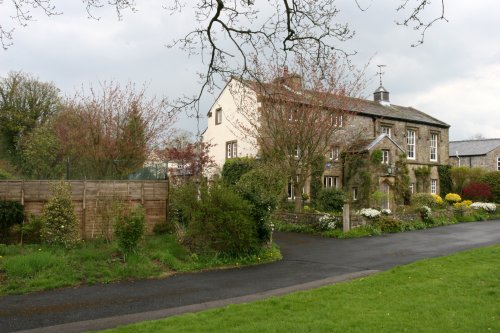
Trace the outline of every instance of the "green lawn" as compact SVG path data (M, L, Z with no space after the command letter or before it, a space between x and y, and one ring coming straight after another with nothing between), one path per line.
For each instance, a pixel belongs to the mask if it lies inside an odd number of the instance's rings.
M445 257L420 261L409 265L398 267L376 275L344 283L248 304L237 305L191 314L173 317L158 321L141 323L105 332L156 332L365 332L500 332L500 245L468 251Z
M137 253L128 255L125 263L119 253L116 244L102 241L83 243L72 249L68 250L61 247L38 245L26 245L22 247L17 245L0 245L0 295L15 294L21 294L30 292L85 284L106 283L123 280L146 278L156 278L179 272L197 271L210 268L254 264L281 259L281 255L277 247L262 249L260 253L254 255L238 258L233 258L214 255L198 255L191 253L179 244L173 235L151 236L144 242Z

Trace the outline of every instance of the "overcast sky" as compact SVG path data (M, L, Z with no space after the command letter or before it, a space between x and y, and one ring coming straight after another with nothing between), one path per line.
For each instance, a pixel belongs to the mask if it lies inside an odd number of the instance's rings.
M490 138L500 138L500 31L499 27L500 1L491 1L446 0L446 16L450 22L439 22L428 31L424 44L415 48L409 46L420 38L415 31L398 26L394 23L399 17L394 10L401 1L357 0L362 7L370 7L362 13L352 0L341 1L339 20L348 22L356 32L355 38L344 46L359 53L352 60L358 64L364 64L371 60L367 73L371 80L365 94L369 98L378 85L377 64L386 64L383 86L390 91L391 103L417 108L451 125L450 136L452 140L467 139L477 134ZM138 12L126 14L120 22L111 8L98 11L99 21L88 19L84 6L78 1L58 0L54 2L64 14L50 18L34 13L37 19L26 27L17 27L14 36L14 44L6 51L0 51L0 76L5 77L9 71L20 70L34 74L44 81L53 81L66 95L82 86L107 80L122 82L149 83L149 92L174 99L182 95L194 95L198 90L196 71L204 67L197 57L188 58L182 51L164 46L193 27L192 11L188 9L176 15L170 15L161 8L162 1L140 0L137 6ZM6 1L0 5L0 24L6 27L12 26ZM183 116L178 126L196 133L196 122ZM207 110L216 96L207 95L201 106ZM201 130L205 127L206 119L202 119Z

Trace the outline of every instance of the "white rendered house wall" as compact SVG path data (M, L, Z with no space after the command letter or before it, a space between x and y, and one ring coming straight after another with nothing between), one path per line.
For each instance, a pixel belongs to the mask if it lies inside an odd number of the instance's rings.
M254 135L248 135L252 128L256 128L257 112L257 98L255 92L237 80L231 79L210 109L208 115L208 126L203 135L203 142L211 144L210 155L214 160L220 171L228 158L241 157L255 157L258 152L257 142ZM236 148L234 153L232 145L229 153L227 145L232 142L236 142Z

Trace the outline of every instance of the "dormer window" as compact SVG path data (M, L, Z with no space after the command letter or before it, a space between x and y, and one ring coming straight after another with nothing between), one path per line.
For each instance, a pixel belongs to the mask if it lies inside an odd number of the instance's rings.
M389 137L391 137L392 131L391 127L386 125L382 125L381 128L381 133L384 134L385 134Z

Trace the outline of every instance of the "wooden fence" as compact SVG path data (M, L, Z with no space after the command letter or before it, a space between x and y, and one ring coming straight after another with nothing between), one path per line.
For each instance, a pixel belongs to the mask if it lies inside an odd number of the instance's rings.
M71 187L71 195L77 216L79 220L79 227L81 238L90 239L102 237L111 237L112 227L113 202L120 201L129 201L142 204L146 214L147 224L147 233L151 233L154 225L166 221L166 208L168 192L168 184L166 180L160 180L148 181L143 180L139 181L68 181ZM51 195L51 187L60 181L33 181L9 180L0 182L0 200L15 200L22 204L27 215L32 214L39 215Z

